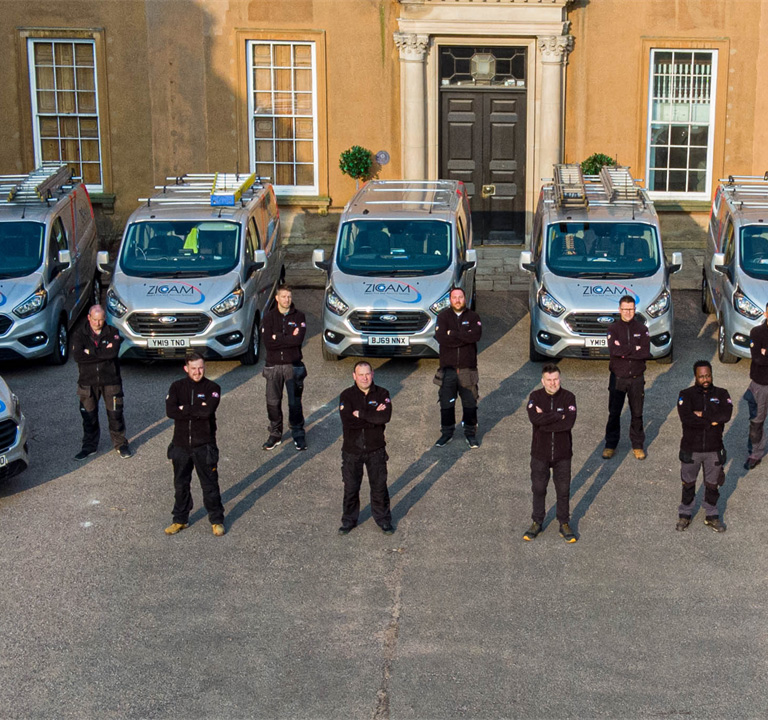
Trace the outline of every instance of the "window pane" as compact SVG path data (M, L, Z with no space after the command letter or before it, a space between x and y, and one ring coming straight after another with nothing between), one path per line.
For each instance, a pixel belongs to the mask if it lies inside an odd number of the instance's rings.
M291 118L276 118L276 137L286 139L293 138L293 122Z
M313 143L305 141L303 142L295 142L295 148L296 158L297 162L312 163L314 158L313 155Z
M68 114L75 113L75 92L58 92L56 96L58 107L58 112Z
M280 185L294 185L293 165L278 165L276 169L277 170L276 175L275 184Z
M670 144L674 146L687 146L688 142L688 126L672 126L670 129L670 133L671 139Z
M51 43L41 42L37 42L34 46L34 61L37 66L44 65L53 65L53 46Z
M291 70L285 69L275 70L275 90L290 91L292 88Z
M693 169L706 169L707 152L707 148L692 148L689 152L689 167Z
M651 145L665 145L669 143L669 125L651 125Z
M257 163L255 167L255 171L258 176L263 178L267 178L274 179L274 166L270 164Z
M684 171L679 171L675 170L669 172L669 181L668 190L671 192L682 192L687 190L687 173Z
M80 136L86 138L98 138L98 121L94 118L85 118L80 121Z
M59 66L64 65L72 66L74 64L73 47L71 43L65 43L57 42L55 45L54 55L55 59L55 64Z
M708 142L708 126L697 126L695 125L690 127L690 144L698 146L707 146Z
M59 161L61 158L60 153L60 149L58 140L43 140L41 144L42 157L42 161Z
M312 96L309 94L302 94L296 94L296 105L295 112L299 115L312 115Z
M78 68L76 71L76 75L77 89L81 91L95 91L95 76L92 68Z
M253 65L256 67L271 67L271 49L269 45L263 44L253 44Z
M294 160L293 141L277 141L275 143L276 157L278 162L293 162Z
M310 118L297 118L295 121L295 136L298 138L313 138L313 120Z
M667 174L665 171L653 170L650 173L650 179L649 186L651 190L658 191L666 191L666 186Z
M273 114L272 95L269 93L255 93L255 114Z
M102 181L101 179L100 166L96 164L87 163L82 166L82 181L88 185L100 185Z
M52 113L56 111L55 92L37 92L37 98L38 112L43 113Z
M687 148L681 148L671 147L669 154L669 168L684 168L688 167L688 152Z
M651 166L659 168L668 168L668 148L664 147L656 147L651 149Z
M312 91L312 74L311 70L294 70L294 89L298 91Z
M89 140L84 140L81 144L81 155L83 160L94 162L94 161L98 162L99 158L99 145L97 141Z
M95 67L93 46L89 43L77 43L75 46L75 64L81 67Z
M281 115L288 115L292 114L293 108L293 99L291 93L275 93L274 110L274 114Z
M58 122L56 118L45 117L41 117L39 125L40 131L40 135L43 137L54 137L58 135Z
M298 165L296 168L297 175L296 182L297 185L305 185L309 186L314 185L314 169L313 165Z
M256 120L255 125L255 136L258 138L273 138L273 125L274 121L271 119L265 119L261 118Z
M255 90L268 91L272 90L272 71L268 68L257 68L254 73Z
M689 183L688 192L704 192L707 190L706 183L706 170L689 172Z
M260 141L256 143L256 156L257 162L270 161L274 160L273 151L273 143L270 141Z
M294 65L298 67L306 67L311 68L312 62L312 58L311 47L308 45L296 45L294 48Z
M51 90L55 88L54 71L52 67L38 67L36 70L36 80L37 88L41 90Z
M77 104L78 102L77 111L80 113L96 113L96 97L95 93L89 92L79 92L77 95Z
M274 45L274 67L284 67L291 68L291 58L292 54L290 45Z

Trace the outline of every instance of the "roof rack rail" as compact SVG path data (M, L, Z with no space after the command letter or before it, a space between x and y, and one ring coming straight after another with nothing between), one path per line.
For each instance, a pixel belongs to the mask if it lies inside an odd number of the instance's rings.
M587 207L589 203L583 172L580 164L555 164L554 169L554 176L553 180L555 193L558 204L564 207Z
M149 205L153 204L196 204L207 203L214 207L233 207L244 200L246 194L262 187L269 178L258 176L254 173L215 173L189 174L167 177L167 184L153 188L161 192L151 197L139 198L139 202L145 202Z
M16 203L25 204L37 202L48 202L59 191L65 186L73 183L72 173L68 165L58 162L45 162L28 174L16 175L0 175L0 203Z

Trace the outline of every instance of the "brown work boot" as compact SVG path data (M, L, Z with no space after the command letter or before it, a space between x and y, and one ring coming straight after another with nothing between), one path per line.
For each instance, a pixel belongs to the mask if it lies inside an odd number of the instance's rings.
M173 523L164 530L167 535L174 535L187 528L189 524L185 523Z
M610 459L614 456L615 452L615 448L611 448L605 447L602 452L602 458L605 459Z
M634 448L633 453L636 459L640 460L644 460L647 456L645 451L641 448Z
M225 535L226 531L224 524L212 524L212 531L215 536L219 537Z

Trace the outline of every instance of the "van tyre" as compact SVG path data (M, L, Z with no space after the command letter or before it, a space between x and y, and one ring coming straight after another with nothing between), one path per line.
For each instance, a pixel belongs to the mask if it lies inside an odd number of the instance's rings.
M333 362L341 360L341 356L330 352L327 348L325 342L321 339L321 348L322 356L324 360Z
M737 362L739 358L728 350L726 340L726 335L724 327L721 322L718 326L718 356L721 363L726 364L733 364Z
M260 339L259 318L258 313L254 318L254 320L250 334L249 343L246 351L240 358L241 364L246 365L253 365L257 364L260 358Z
M704 313L708 314L712 314L715 310L710 293L705 271L702 269L701 294L701 308Z
M69 334L65 318L63 315L59 317L54 337L54 344L52 353L47 359L50 365L62 365L67 362L69 354Z
M672 363L674 358L674 348L671 344L670 349L668 354L662 357L657 358L656 361L658 364L662 364L666 365Z
M533 336L529 335L529 360L532 362L543 362L549 359L548 357L538 352L535 348L533 340Z

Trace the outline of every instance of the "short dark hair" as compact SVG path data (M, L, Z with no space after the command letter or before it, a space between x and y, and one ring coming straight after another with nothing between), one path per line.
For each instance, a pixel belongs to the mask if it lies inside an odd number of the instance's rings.
M292 293L292 289L289 285L285 284L280 284L277 288L275 294L276 295L281 291L287 291Z
M543 366L542 371L542 376L545 374L549 374L556 373L560 374L559 366L553 363L550 363Z
M364 365L369 367L372 371L373 369L371 365L368 361L362 360L357 362L356 362L353 369L353 372L356 372L358 368L359 367Z
M460 291L463 293L462 294L466 295L464 288L463 288L459 286L452 286L449 292L449 296L455 291Z
M191 362L199 360L204 360L203 355L195 351L188 351L185 356L185 366Z
M712 371L712 366L710 362L706 360L697 360L693 365L693 372L695 376L696 370L700 367L705 367Z
M636 305L636 303L635 298L629 295L625 295L621 297L619 301L619 306L623 303L631 303L632 305Z

